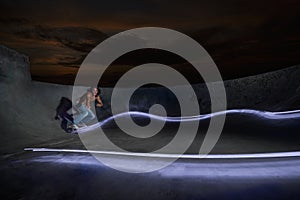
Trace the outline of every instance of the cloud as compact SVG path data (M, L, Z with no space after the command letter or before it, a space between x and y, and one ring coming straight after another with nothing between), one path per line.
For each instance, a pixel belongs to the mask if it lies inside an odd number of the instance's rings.
M1 43L29 55L33 74L37 76L41 73L54 77L58 75L74 73L90 50L106 38L115 33L132 28L147 26L156 26L174 29L189 35L203 45L216 62L225 78L239 77L262 72L299 63L300 20L299 16L300 4L295 0L282 0L276 1L270 0L260 1L256 0L246 1L230 0L226 1L214 0L190 0L186 1L176 0L171 1L153 0L134 0L130 1L118 0L109 0L63 1L55 0L51 1L19 0L1 0L0 5L0 31ZM145 58L141 55L125 60L125 64L134 64L136 59L140 64ZM154 57L168 59L163 56ZM175 60L172 56L168 58ZM169 61L167 63L177 64Z
M78 67L82 61L84 56L93 48L107 37L106 34L99 31L88 28L80 27L47 27L32 25L26 21L22 20L13 19L11 20L4 20L0 21L1 29L0 37L1 36L4 44L19 50L30 56L32 66L33 65L50 65L61 64L68 66Z

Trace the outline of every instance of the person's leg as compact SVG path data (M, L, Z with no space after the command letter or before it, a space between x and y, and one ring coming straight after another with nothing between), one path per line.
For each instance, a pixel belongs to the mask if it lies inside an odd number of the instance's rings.
M80 112L80 114L79 114L75 117L74 122L75 125L79 123L89 115L89 112L87 108L85 107L87 106L81 105L78 109Z
M72 121L74 121L72 116L66 111L61 110L61 113L60 111L59 115L62 121L61 122L61 128L66 131L67 131L67 127L68 121L73 124L74 122Z
M67 120L64 118L62 118L61 127L65 132L67 129Z
M82 121L86 124L92 121L95 117L95 114L91 111L93 110L87 109L88 114Z
M73 119L72 115L67 112L64 112L61 116L62 118L67 120L68 121L73 124L74 123L74 119Z

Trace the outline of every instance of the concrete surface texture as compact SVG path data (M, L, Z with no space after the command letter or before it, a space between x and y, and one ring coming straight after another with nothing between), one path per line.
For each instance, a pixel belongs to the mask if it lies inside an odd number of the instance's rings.
M0 118L1 122L0 171L2 175L0 182L1 190L0 195L1 199L298 199L300 181L299 158L250 159L234 160L180 160L165 168L152 173L134 174L120 172L103 165L97 161L89 154L49 152L24 152L23 147L38 147L78 149L84 149L77 135L64 133L60 128L58 122L53 120L55 109L62 95L71 98L72 92L72 86L51 84L32 81L29 72L29 60L26 56L0 45ZM295 151L299 150L299 119L275 120L266 120L253 116L239 114L228 116L223 133L212 153L241 153ZM300 66L295 66L286 69L269 73L225 82L229 108L246 108L279 111L299 108ZM111 140L126 150L137 152L148 152L168 143L174 135L174 129L178 128L178 123L170 123L159 135L148 140L135 140L123 134L111 123L107 128ZM171 94L167 93L161 88L143 88L136 94L139 100L133 100L130 106L136 110L146 111L154 103L158 102L170 106L171 115L178 115L177 111L172 109L176 103ZM208 95L204 85L194 85L203 112L209 112L209 104ZM187 153L193 153L197 152L208 123L209 119L200 123L199 133ZM112 88L103 88L103 99L108 105L98 113L101 119L103 113L110 114L109 102ZM88 88L82 87L82 93ZM137 119L143 122L148 119ZM154 98L147 98L149 94Z
M4 46L0 46L1 67L0 74L0 117L2 124L2 139L1 152L7 151L12 152L16 147L19 150L26 146L53 139L64 138L69 136L63 135L58 122L53 119L55 113L55 109L59 101L62 96L72 98L72 86L43 83L31 80L29 68L29 58L15 51ZM275 111L289 110L299 108L300 96L300 66L295 66L281 70L255 76L233 80L225 81L225 86L227 94L228 109L239 108L248 108ZM156 103L160 103L165 106L169 115L177 116L179 111L178 105L174 95L165 88L141 88L135 93L130 105L131 109L148 112L149 107ZM209 95L204 84L193 85L199 100L201 113L208 112L210 103ZM110 99L113 88L102 88L102 97L105 104L103 109L97 110L98 116L101 119L110 115ZM120 106L128 107L122 101L120 101ZM82 87L82 94L88 87Z

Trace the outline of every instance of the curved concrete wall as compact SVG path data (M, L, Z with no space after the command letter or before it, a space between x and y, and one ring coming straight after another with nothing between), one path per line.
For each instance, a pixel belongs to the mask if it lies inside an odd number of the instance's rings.
M37 82L31 80L29 68L29 58L3 46L0 46L0 117L2 124L2 141L7 144L5 147L14 147L18 144L31 143L38 141L43 141L56 137L60 137L62 132L59 126L59 123L53 120L55 109L61 97L64 96L71 98L72 94L72 86L61 85ZM300 108L300 66L296 66L261 75L226 81L224 82L227 94L228 108L249 108L274 111L285 110ZM166 109L170 115L180 115L179 108L176 98L171 92L164 88L142 88L135 93L130 105L128 105L120 99L119 110L129 106L134 110L147 111L152 104L159 103L165 105ZM210 99L205 84L198 84L193 86L200 104L201 113L209 112L210 108ZM110 114L110 99L113 88L102 88L102 96L105 106L97 111L99 118L104 118ZM88 88L84 87L80 87L80 95Z

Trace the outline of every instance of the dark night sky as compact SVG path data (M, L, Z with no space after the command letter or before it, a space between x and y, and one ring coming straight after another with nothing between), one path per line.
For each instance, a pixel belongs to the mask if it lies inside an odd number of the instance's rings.
M13 48L30 56L31 64L31 72L34 79L62 83L71 83L77 70L87 53L100 42L111 35L127 29L146 26L156 26L170 28L180 31L197 40L212 56L225 79L241 77L286 67L296 64L300 64L300 3L296 0L281 0L277 1L271 0L254 0L250 1L238 0L229 0L225 1L217 0L172 1L152 0L135 0L131 1L117 0L102 1L97 0L75 1L62 1L54 0L50 1L20 0L0 0L0 30L1 44ZM131 63L120 61L118 65L123 65L136 64L133 59ZM130 57L123 60L131 60Z

